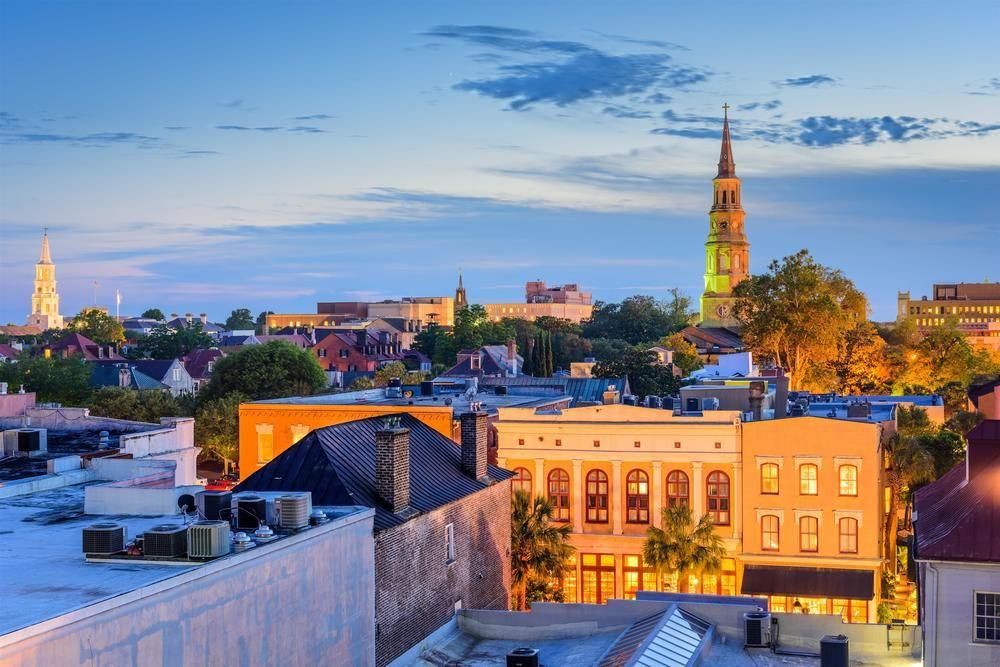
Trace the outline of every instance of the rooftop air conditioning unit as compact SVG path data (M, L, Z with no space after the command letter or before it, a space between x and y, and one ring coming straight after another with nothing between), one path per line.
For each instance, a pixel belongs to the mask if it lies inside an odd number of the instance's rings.
M204 491L197 494L196 499L199 517L207 521L216 521L218 520L229 521L232 514L232 492L228 491Z
M230 533L230 525L228 521L215 520L217 521L199 521L187 527L188 555L193 558L216 558L229 554L231 548Z
M255 531L263 524L267 524L267 503L264 497L251 494L239 495L235 497L235 523L237 531Z
M187 551L187 527L180 524L160 524L144 532L143 537L144 556L154 558L176 558L184 556Z
M277 499L277 505L280 528L287 530L295 530L307 527L309 523L309 516L311 512L311 492L284 495Z
M22 428L17 431L17 453L24 455L29 455L47 452L47 429Z
M3 430L2 456L11 456L17 453L18 449L18 429Z
M125 551L126 529L124 525L112 522L102 522L84 528L82 534L82 551L89 555L112 555Z
M766 647L770 646L771 638L771 614L766 612L748 612L743 614L743 618L745 626L745 647Z
M506 667L539 667L539 653L538 649L526 647L514 648L506 654Z

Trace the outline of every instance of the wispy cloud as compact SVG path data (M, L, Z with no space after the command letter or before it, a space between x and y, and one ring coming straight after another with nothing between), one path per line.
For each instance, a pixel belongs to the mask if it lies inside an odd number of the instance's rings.
M610 105L602 108L602 113L613 116L617 118L638 119L648 119L653 118L652 112L616 105Z
M301 125L292 127L286 129L290 132L305 133L324 133L328 131L314 126L302 126Z
M765 110L773 110L782 106L782 101L775 99L763 102L753 102L739 105L738 109L742 111Z
M604 33L597 30L587 30L589 32L610 40L628 44L632 44L668 50L675 50L690 51L688 47L676 43L653 39L648 39L634 38L621 35Z
M777 86L786 87L815 87L823 85L831 85L837 82L835 79L826 75L817 74L806 76L793 78L789 78L775 82Z
M235 110L252 111L258 108L254 106L248 106L244 99L235 99L227 102L220 103L219 106Z
M306 121L327 120L336 118L336 116L322 113L316 114L297 116L292 117L291 120L302 121Z
M152 148L160 146L160 138L131 132L102 132L86 134L68 134L25 132L15 132L0 135L0 143L41 143L66 144L84 147L107 147L117 145L131 145L137 148Z
M281 126L259 126L255 127L240 125L215 125L216 129L228 131L247 131L270 132L277 131L283 129Z

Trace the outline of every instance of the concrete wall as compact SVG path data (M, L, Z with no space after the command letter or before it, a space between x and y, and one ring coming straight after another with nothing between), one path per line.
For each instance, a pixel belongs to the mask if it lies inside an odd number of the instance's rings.
M920 572L922 621L925 631L924 664L928 667L972 665L1000 665L1000 644L983 644L974 642L974 591L1000 592L1000 565L994 563L920 562Z
M502 482L398 526L378 532L375 538L377 637L377 664L385 665L446 623L453 617L456 607L483 609L508 609L510 589L509 547L510 543L510 483ZM456 554L454 562L447 563L445 540L445 526L453 523Z
M35 394L32 392L22 394L18 393L9 393L0 395L0 417L11 417L23 415L25 411L35 405ZM8 387L8 392L17 392L19 387Z
M252 666L374 665L374 583L372 527L373 511L367 509L280 541L207 564L200 568L13 633L0 637L0 664L9 667L128 665L231 665Z

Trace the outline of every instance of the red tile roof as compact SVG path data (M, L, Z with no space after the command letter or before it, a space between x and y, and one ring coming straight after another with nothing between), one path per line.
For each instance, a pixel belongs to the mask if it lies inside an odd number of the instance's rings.
M16 359L20 354L18 350L14 348L7 344L0 343L0 356L10 359Z
M916 492L914 519L916 543L916 555L917 559L986 562L1000 562L1000 420L986 420L967 434L969 463L960 463L939 479Z

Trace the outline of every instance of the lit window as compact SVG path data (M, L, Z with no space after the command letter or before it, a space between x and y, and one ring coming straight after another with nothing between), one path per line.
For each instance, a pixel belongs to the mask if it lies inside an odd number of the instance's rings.
M588 473L586 478L587 508L587 523L608 523L608 477L602 470L593 470Z
M256 426L257 434L257 441L258 463L266 463L273 459L274 455L273 444L273 425L269 424L259 424Z
M858 496L858 474L857 467L853 465L841 465L839 471L839 495L844 496Z
M310 429L309 425L299 424L295 424L290 426L291 434L291 440L292 444L296 443L309 433Z
M512 490L514 491L521 490L530 495L532 490L532 478L530 472L526 469L522 467L514 468L514 475L512 479Z
M454 534L454 528L453 524L447 524L445 527L446 555L446 562L450 563L454 562L456 558Z
M774 495L779 494L779 466L775 463L764 463L761 467L760 471L761 485L761 494Z
M626 599L635 599L637 590L657 590L657 579L655 571L644 561L640 555L624 555L622 560L623 582L623 594Z
M649 523L649 493L648 476L642 470L633 470L626 477L627 523Z
M975 591L975 641L995 643L1000 642L1000 593L994 592L983 592Z
M818 470L816 464L803 464L800 468L799 472L800 480L800 495L818 495Z
M615 558L613 554L582 554L580 558L581 562L581 580L580 601L584 603L592 603L603 604L608 599L615 596Z
M817 517L805 516L800 519L800 551L807 552L814 552L818 551L818 522Z
M761 518L761 548L765 551L777 551L779 548L779 542L780 522L778 517L773 515L766 515Z
M857 519L848 517L839 519L839 548L841 553L858 553L858 523Z
M730 525L730 485L729 478L723 471L713 471L707 477L707 510L716 525Z
M557 468L550 472L548 478L548 494L553 507L553 520L559 522L566 522L570 521L570 478L568 473L564 469Z
M689 505L689 480L687 475L683 471L677 470L672 470L667 477L667 501L668 507L673 507L679 505Z

